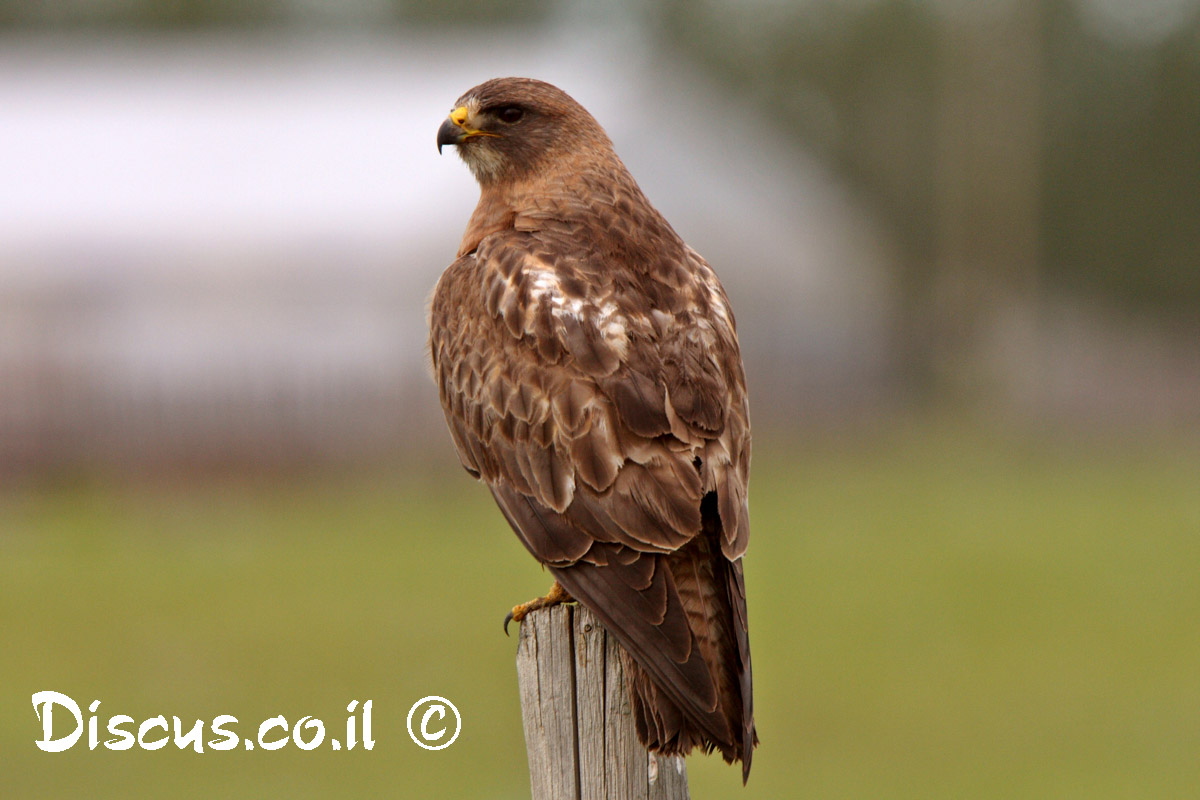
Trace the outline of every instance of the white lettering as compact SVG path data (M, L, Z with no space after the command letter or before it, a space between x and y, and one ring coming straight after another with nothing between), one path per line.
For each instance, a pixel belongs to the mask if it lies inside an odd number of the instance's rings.
M163 715L157 716L143 721L139 727L137 739L139 746L147 750L157 750L165 746L169 740L169 736L165 735L160 739L149 742L145 741L145 736L152 728L161 727L165 734L169 734L169 730L167 722Z
M370 751L374 748L375 741L372 737L372 705L373 701L367 700L363 705L363 744L366 750Z
M122 751L138 748L149 751L161 750L172 740L177 749L204 753L206 744L211 750L228 751L244 746L247 751L259 748L271 751L285 748L290 740L301 750L314 751L327 741L325 722L317 716L303 716L291 728L284 714L263 721L258 726L257 741L252 737L241 737L235 732L239 719L227 714L215 716L209 725L214 738L204 741L206 720L196 719L186 730L184 720L178 716L158 715L138 722L134 717L124 714L100 717L101 700L93 700L86 708L86 714L75 700L59 691L45 690L33 694L31 700L42 730L35 744L43 752L63 752L75 746L82 738L86 728L89 750L95 750L102 744L107 750ZM353 700L347 707L346 740L331 739L328 744L333 750L352 749L361 744L367 750L374 749L372 718L373 702ZM446 727L430 732L447 714L445 705L434 705L427 710L420 722L420 733L428 742L445 738ZM72 716L76 725L68 731L67 722ZM410 711L409 729L412 736L412 717Z
M178 749L186 749L190 744L196 753L203 753L202 737L203 731L203 721L198 719L186 735L182 735L182 723L179 717L173 715L174 740L175 744Z
M89 750L95 750L99 743L97 730L98 726L98 720L95 714L100 704L100 700L95 700L89 706L89 710L92 714L88 724L89 730Z
M107 728L108 732L116 737L105 741L105 747L112 750L127 750L132 748L136 740L134 735L130 732L122 729L118 726L128 723L133 723L135 719L126 715L116 715L109 720Z
M446 732L446 728L444 727L434 733L430 733L427 726L432 715L437 714L439 720L444 719L446 715L446 710L444 706L440 704L436 704L430 706L423 715L420 727L421 736L428 742L432 742L441 738Z
M348 705L346 710L352 714L347 718L346 729L347 750L353 750L357 744L356 737L356 718L353 713L358 704L358 700L353 700Z
M38 748L46 752L62 752L73 746L82 735L83 725L80 709L73 699L66 695L55 691L46 690L35 693L32 697L32 702L43 728L43 736L41 740L36 741ZM53 726L53 705L59 705L71 712L76 722L76 729L70 734L57 740L52 738Z
M210 740L208 744L210 748L220 751L232 750L238 745L239 737L231 731L225 730L222 726L228 724L238 722L237 718L231 715L220 715L213 720L211 728L213 734L223 736L225 740Z
M280 715L267 720L260 724L258 731L258 745L262 748L268 750L277 750L285 746L288 742L288 738L286 734L288 727L285 716ZM275 727L281 728L286 732L283 738L274 740L270 742L264 740L265 733Z
M312 750L321 744L325 736L325 730L322 720L307 716L299 720L293 729L292 736L293 740L298 747L303 750ZM313 738L306 743L301 736L301 729L306 728L315 731Z

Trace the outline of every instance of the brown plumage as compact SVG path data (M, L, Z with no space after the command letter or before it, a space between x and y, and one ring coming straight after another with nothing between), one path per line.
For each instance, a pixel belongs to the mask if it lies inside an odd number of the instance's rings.
M431 354L446 419L463 466L487 485L519 539L569 593L595 613L621 645L638 734L649 750L680 755L698 746L742 763L747 777L756 737L742 557L748 542L747 486L750 455L750 430L744 377L732 311L716 275L649 203L591 115L563 91L537 80L507 78L485 82L463 95L438 133L438 145L454 144L481 184L481 196L457 254L438 282L431 308Z

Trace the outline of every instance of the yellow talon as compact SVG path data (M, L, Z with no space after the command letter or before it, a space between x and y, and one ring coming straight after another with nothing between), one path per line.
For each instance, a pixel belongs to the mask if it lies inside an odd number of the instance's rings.
M537 598L526 603L515 606L506 616L504 622L504 631L508 636L508 624L513 621L520 623L528 614L536 610L553 606L566 602L574 602L573 598L556 580L544 597Z

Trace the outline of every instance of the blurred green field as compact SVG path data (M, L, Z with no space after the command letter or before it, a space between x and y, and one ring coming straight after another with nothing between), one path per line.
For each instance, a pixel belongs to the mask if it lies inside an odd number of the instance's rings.
M543 591L550 583L505 526L483 488L450 469L449 444L432 467L337 476L97 483L0 495L0 795L7 797L529 797L513 662L516 642L500 633L504 610ZM940 427L787 445L759 434L752 487L753 533L747 567L760 746L748 788L716 758L693 757L688 763L695 798L1008 798L1195 797L1200 785L1200 448L1196 440L1147 443L1064 443ZM233 713L243 735L273 715L322 717L331 738L340 734L349 700L374 700L374 751L195 752L87 749L86 738L66 753L41 753L31 695L44 688L64 692L84 706L99 698L102 724L112 714L181 716L186 722ZM403 730L409 705L429 693L454 700L465 719L461 738L447 750L426 753Z

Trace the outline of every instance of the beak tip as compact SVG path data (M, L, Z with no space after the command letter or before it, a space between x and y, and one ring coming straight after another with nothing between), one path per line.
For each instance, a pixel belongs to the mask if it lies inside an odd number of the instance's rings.
M462 130L449 119L443 122L438 131L436 138L439 154L441 154L443 145L454 145L458 143Z

